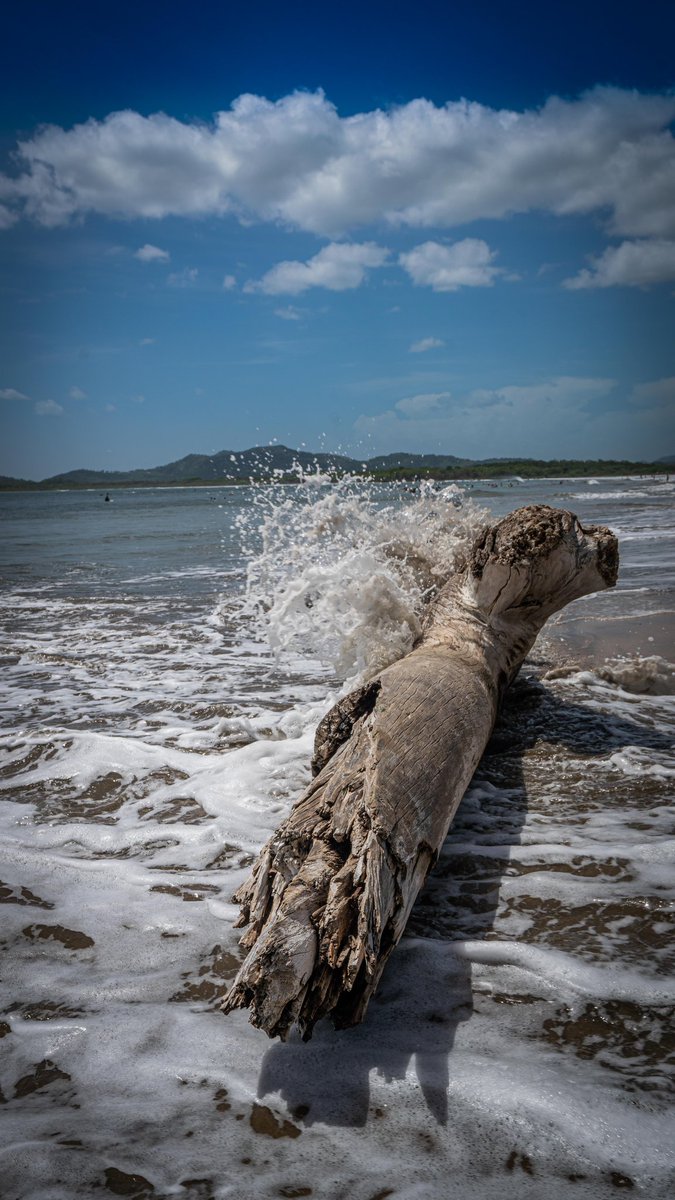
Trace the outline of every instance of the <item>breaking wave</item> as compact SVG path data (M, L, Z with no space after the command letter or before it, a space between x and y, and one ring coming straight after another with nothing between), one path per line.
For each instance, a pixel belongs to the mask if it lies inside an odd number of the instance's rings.
M401 496L401 488L364 487L363 481L344 480L326 489L320 476L295 489L265 487L254 492L254 503L238 519L243 545L250 555L242 611L260 638L266 640L277 654L301 653L330 666L341 682L373 674L409 651L419 634L422 608L452 573L457 559L489 517L488 510L473 503L455 484L440 489L429 483Z

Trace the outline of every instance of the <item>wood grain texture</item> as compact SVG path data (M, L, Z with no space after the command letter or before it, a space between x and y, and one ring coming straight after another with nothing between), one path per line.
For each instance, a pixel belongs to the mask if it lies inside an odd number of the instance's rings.
M223 1011L249 1006L253 1024L283 1039L295 1023L308 1039L317 1020L329 1014L338 1028L361 1021L389 956L403 932L413 903L438 853L492 731L501 696L515 676L547 618L575 598L615 585L618 568L617 540L606 527L582 528L574 514L544 506L529 506L484 529L460 567L441 590L426 615L420 640L413 651L335 705L316 729L314 779L257 858L250 877L236 894L247 957L223 1001Z

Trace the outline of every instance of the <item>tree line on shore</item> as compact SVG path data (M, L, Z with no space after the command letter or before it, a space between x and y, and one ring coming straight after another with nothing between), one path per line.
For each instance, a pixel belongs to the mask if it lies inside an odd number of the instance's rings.
M231 458L234 469L225 470L222 462L225 452L213 457L191 456L164 467L122 472L81 470L53 476L39 482L0 476L0 490L76 490L97 487L111 488L173 486L233 486L254 483L297 483L307 476L320 473L334 480L350 474L377 482L402 481L410 483L423 480L460 481L553 478L568 478L578 476L668 475L675 467L675 461L662 460L658 462L606 459L540 459L519 458L473 461L438 455L394 454L363 462L338 455L287 451L289 455L297 453L297 459L282 461L278 452L287 448L275 447L240 452ZM202 458L209 468L202 467Z

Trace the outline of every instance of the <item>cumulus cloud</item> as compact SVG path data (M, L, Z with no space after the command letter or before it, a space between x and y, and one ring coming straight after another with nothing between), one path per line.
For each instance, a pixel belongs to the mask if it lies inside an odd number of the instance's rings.
M69 394L70 398L77 400L82 400L86 399L86 392L80 388L75 386L70 389Z
M99 121L93 118L68 130L55 126L43 127L19 143L16 156L21 174L0 178L0 197L6 212L19 211L45 225L60 225L78 215L93 212L116 218L222 215L226 213L275 221L331 237L379 220L416 227L451 227L477 220L536 210L565 214L600 213L608 217L610 232L626 237L667 236L675 234L675 143L669 127L675 115L675 96L599 87L569 101L552 96L541 108L522 111L500 110L462 99L438 106L422 98L388 110L361 112L343 119L322 92L297 92L275 101L244 94L210 123L181 121L162 113L116 112Z
M300 309L292 305L288 305L274 310L275 315L283 320L292 321L297 321L301 319L303 314Z
M281 294L298 294L312 287L322 287L336 292L358 288L364 280L367 269L383 266L389 255L389 251L371 242L358 244L344 243L330 243L306 262L296 261L285 261L277 264L258 281L249 281L243 289L248 292L257 291L272 295Z
M10 209L9 207L0 204L0 230L5 230L13 226L19 218L19 213ZM2 177L0 177L0 187L1 185Z
M592 422L594 431L599 429L598 420L604 420L618 428L617 413L593 415L593 405L614 391L616 381L606 378L559 376L536 384L508 385L494 389L479 388L463 393L445 392L425 393L402 398L386 411L375 415L359 416L354 429L384 451L405 445L407 449L425 451L438 450L478 459L496 455L531 456L535 457L611 455L612 451L597 445L590 449L584 442Z
M141 261L146 263L157 262L168 262L170 258L169 252L147 242L135 252L135 257Z
M530 406L547 405L557 406L574 403L574 405L585 404L600 396L606 395L615 385L615 381L607 378L566 376L559 376L540 383L527 385L511 385L495 389L475 389L468 394L469 399L473 404L491 408L502 403L511 404L526 404Z
M429 241L399 256L399 263L417 286L430 286L436 292L455 291L462 287L479 287L492 286L495 277L500 273L500 269L492 265L495 254L484 240L467 238L450 245Z
M145 346L152 345L156 343L156 339L151 337L144 337L139 340L139 346Z
M411 353L424 353L432 349L442 347L445 343L443 340L433 336L429 336L412 343L409 349Z
M185 267L182 271L170 273L167 279L168 286L177 287L190 287L195 283L198 277L198 269Z
M394 407L397 412L401 412L407 417L414 417L427 416L431 414L437 414L449 406L452 400L452 396L450 392L416 394L399 400Z
M622 242L619 246L608 247L601 255L592 259L592 269L585 268L577 275L563 281L567 289L605 288L615 286L634 286L647 287L651 285L675 281L675 240L655 238Z
M223 281L223 285L224 290L233 290L236 286L236 277L231 274L225 274Z
M7 400L29 400L29 397L23 393L11 387L0 389L0 399Z
M639 384L634 387L630 395L630 399L633 404L646 408L656 408L665 407L675 412L675 375L657 380Z
M59 416L63 414L64 410L62 406L50 399L43 401L38 401L34 406L36 414L43 416Z

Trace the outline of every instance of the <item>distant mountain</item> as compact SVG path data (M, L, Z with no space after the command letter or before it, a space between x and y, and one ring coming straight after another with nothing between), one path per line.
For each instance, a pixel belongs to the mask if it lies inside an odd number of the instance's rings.
M123 472L79 469L50 477L42 481L44 485L57 487L143 483L178 483L190 481L210 482L268 477L277 472L286 474L309 473L315 471L345 473L361 473L365 465L369 471L391 470L401 467L413 469L456 467L473 461L449 455L395 453L366 460L353 458L338 454L297 450L281 445L257 446L243 451L224 450L210 455L191 454L171 463L151 468L141 468Z
M35 486L34 482L32 481L0 475L0 488L11 490L17 490L27 488L29 489Z
M657 463L669 465L675 465L675 455L668 455L655 460Z
M447 455L425 454L414 454L402 452L397 452L382 456L378 456L367 460L368 470L389 470L401 467L410 468L434 468L443 469L467 464L475 460Z
M291 473L300 471L308 473L318 470L345 472L362 470L362 462L342 455L296 450L280 445L254 447L244 451L223 450L212 455L190 454L179 460L152 468L141 468L123 472L113 471L75 470L50 477L42 481L47 486L109 485L125 483L178 483L190 481L218 481L268 477L276 472Z
M663 474L666 467L675 464L675 456L665 457L652 464L611 460L548 460L495 458L476 460L448 455L396 452L364 460L337 454L294 449L281 445L266 445L239 451L222 450L211 455L193 454L160 466L123 471L80 469L55 475L38 482L0 476L0 490L19 490L37 488L109 487L124 485L145 485L240 482L250 480L297 476L317 472L336 474L370 472L385 478L411 478L418 472L437 479L493 477L525 474L529 477L551 475L644 473L655 467Z

